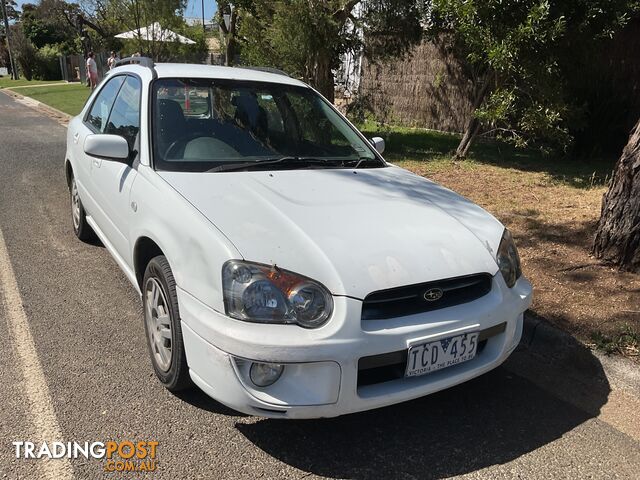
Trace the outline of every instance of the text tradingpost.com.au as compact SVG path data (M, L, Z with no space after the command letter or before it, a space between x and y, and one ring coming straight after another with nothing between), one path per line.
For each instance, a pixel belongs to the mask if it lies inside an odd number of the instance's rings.
M15 452L15 457L19 459L76 459L80 458L87 459L105 460L104 471L130 471L135 472L156 471L158 467L157 454L158 441L138 441L120 440L122 441L88 442L46 442L36 443L29 441L16 441L12 442Z

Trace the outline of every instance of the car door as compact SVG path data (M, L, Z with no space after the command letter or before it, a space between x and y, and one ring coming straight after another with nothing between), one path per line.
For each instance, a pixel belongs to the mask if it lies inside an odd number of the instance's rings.
M137 77L132 75L127 75L117 95L112 107L107 121L104 126L103 133L108 134L120 135L127 140L131 154L129 164L105 159L94 159L91 171L92 183L95 187L99 202L103 207L104 219L101 227L115 251L127 265L132 266L131 252L129 241L129 222L135 205L130 203L130 196L131 188L137 175L137 159L139 147L140 113L141 92L142 88L141 80Z
M85 210L96 222L103 223L103 221L99 221L102 216L102 206L97 203L95 190L91 183L91 170L96 159L84 153L84 143L87 136L96 133L102 133L106 125L112 106L125 79L124 75L110 78L100 90L93 101L85 117L81 119L74 119L70 124L70 134L73 142L71 146L75 160L74 165L74 175Z

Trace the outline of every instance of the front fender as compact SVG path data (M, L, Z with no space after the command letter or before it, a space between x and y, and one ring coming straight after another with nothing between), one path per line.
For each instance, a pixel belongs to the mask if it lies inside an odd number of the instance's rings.
M223 264L229 259L242 257L231 241L195 208L150 168L139 164L137 177L132 188L131 201L137 203L137 209L132 219L130 234L132 249L132 253L138 240L143 237L153 240L160 248L168 260L178 286L208 306L220 312L224 311L221 273Z

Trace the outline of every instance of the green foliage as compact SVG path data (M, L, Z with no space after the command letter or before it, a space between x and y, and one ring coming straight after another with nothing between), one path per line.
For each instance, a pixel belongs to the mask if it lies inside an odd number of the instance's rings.
M60 0L42 0L37 4L23 4L23 12L20 21L25 36L31 41L35 48L39 49L47 45L58 45L61 52L66 54L71 53L78 53L77 45L76 41L77 37L77 32L72 28L69 22L74 19L64 17L61 13L63 9L67 11L67 17L71 17L73 13L77 13L77 7Z
M5 4L5 9L8 21L11 23L17 21L20 17L20 13L18 9L17 4L15 0L4 0ZM5 35L5 28L4 23L2 20L2 10L0 10L0 38L3 38Z
M25 35L19 25L15 25L11 27L11 34L12 46L14 50L15 60L22 74L27 80L31 80L33 76L36 57L36 49L30 40Z
M206 42L206 37L201 26L189 26L184 23L176 27L174 31L196 42L195 44L191 45L176 43L172 43L168 44L168 51L167 60L189 63L200 63L204 61L208 52L208 46Z
M640 333L630 325L626 325L616 335L607 335L600 332L593 333L591 337L595 347L603 351L607 354L614 354L618 353L626 356L637 357L640 355Z
M160 61L174 60L187 61L201 61L207 50L206 43L201 29L187 26L182 13L186 7L186 0L106 0L102 11L101 24L110 30L119 33L144 28L156 22L160 24L162 28L174 31L196 41L196 45L186 45L172 42L148 41L144 38L122 41L125 56L135 52L140 52ZM119 50L115 45L110 47Z
M276 2L260 0L253 2L253 12L242 19L240 34L244 39L243 46L243 58L250 64L270 66L280 68L293 75L309 80L312 76L311 70L314 66L314 57L322 54L327 56L331 68L335 68L339 60L339 55L348 50L354 40L351 34L341 35L342 24L332 18L332 14L337 5L326 5L320 2L308 2L304 0L295 0Z
M0 6L0 67L7 67L10 75L11 75L11 70L9 52L7 47L5 26L2 17L2 11ZM15 21L19 18L19 14L15 0L5 0L6 13L9 21Z
M362 35L367 38L366 50L371 59L381 59L406 53L411 46L421 38L420 13L415 0L370 0L366 2L347 0L310 1L306 0L281 0L277 1L257 0L244 3L241 9L239 33L243 59L250 64L278 67L310 83L328 97L333 99L333 76L331 70L338 67L341 55L347 52L357 52L365 48ZM354 14L356 8L360 9L360 15Z
M359 127L366 124L366 123L374 120L372 113L373 109L371 103L371 99L369 95L365 94L360 94L355 97L352 102L347 105L346 110L346 115L350 121Z
M41 80L61 80L61 72L59 60L59 57L62 53L59 45L45 45L36 51L36 55L34 67L34 78Z
M571 143L572 138L567 123L576 117L576 107L567 93L565 77L566 59L578 49L586 49L603 37L611 35L623 25L637 9L636 1L626 0L523 0L516 2L506 2L502 0L433 0L432 7L427 14L427 23L430 36L443 36L450 41L456 56L463 64L476 92L474 115L489 131L520 146L533 145L558 151L566 150Z
M40 48L36 47L19 26L15 26L12 31L13 44L15 51L17 63L24 76L28 80L34 79L41 80L59 80L61 76L59 57L62 53L60 45L45 45Z

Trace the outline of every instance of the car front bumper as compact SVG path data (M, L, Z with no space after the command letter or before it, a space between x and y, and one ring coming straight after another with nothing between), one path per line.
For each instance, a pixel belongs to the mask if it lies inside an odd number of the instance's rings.
M469 380L500 365L518 345L522 333L523 313L531 304L532 286L526 279L520 278L514 287L509 289L499 274L494 276L491 292L475 301L435 311L388 320L360 321L362 302L348 297L335 297L334 316L324 327L312 330L292 325L269 325L241 322L211 309L178 287L178 295L185 349L192 379L206 393L218 401L240 412L265 417L290 418L311 418L330 417L382 407L424 396ZM472 360L419 377L405 378L401 375L376 381L375 368L385 369L404 361L403 353L413 344L444 338L466 332L480 332L481 348ZM282 377L270 387L258 388L247 378L247 366L252 361L286 364ZM363 368L368 370L369 380L363 383Z

